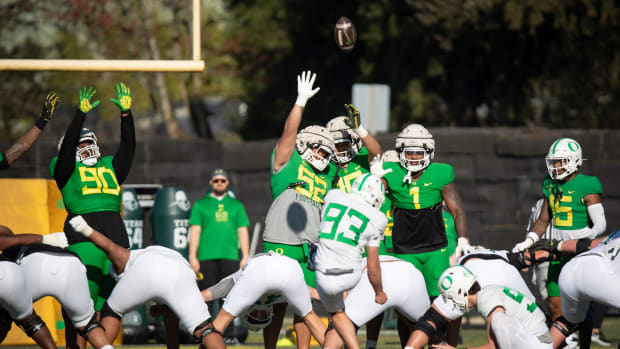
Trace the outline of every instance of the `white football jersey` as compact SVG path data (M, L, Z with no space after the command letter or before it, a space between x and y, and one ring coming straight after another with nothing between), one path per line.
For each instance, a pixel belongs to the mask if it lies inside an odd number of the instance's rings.
M319 241L315 259L317 270L327 270L333 268L361 268L362 256L365 246L371 246L378 247L383 237L383 233L388 222L385 214L357 196L335 189L328 192L325 197L319 233Z
M529 298L519 291L504 286L496 285L492 285L482 288L477 294L477 309L485 319L498 307L504 308L505 314L518 321L533 335L538 336L547 333L546 318L544 314L537 305L534 299Z
M595 247L578 255L577 257L585 256L590 255L596 255L602 257L607 261L612 264L612 268L616 273L620 273L620 258L618 258L620 253L620 229L610 235L598 245Z

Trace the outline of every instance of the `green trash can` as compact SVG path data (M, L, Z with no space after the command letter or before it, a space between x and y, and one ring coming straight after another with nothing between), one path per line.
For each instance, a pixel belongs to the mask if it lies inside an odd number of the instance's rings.
M165 187L158 190L151 214L151 219L154 244L164 246L176 250L186 258L188 257L189 229L189 220L191 212L191 206L183 187Z
M132 188L123 189L122 202L122 215L130 243L130 249L139 249L144 247L143 242L144 214L137 198L136 190ZM145 344L149 338L149 332L145 306L144 304L137 307L125 315L122 320L123 338L123 344Z
M132 188L123 189L122 202L122 214L124 222L128 235L130 245L130 249L139 249L145 247L143 243L144 215L143 211L137 198L136 190Z

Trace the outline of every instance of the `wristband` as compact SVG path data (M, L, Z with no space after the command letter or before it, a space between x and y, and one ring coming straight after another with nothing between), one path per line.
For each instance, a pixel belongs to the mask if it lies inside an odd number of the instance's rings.
M35 126L39 128L41 130L43 130L47 124L48 121L44 120L44 118L42 117L40 117L36 120L35 125Z
M527 238L531 239L534 243L538 241L539 239L539 238L538 234L532 231L531 231L527 233Z
M560 241L557 246L557 250L561 252L562 252L562 246L564 242L565 241Z
M357 128L353 129L353 130L359 137L363 139L364 138L368 135L368 131L361 125Z

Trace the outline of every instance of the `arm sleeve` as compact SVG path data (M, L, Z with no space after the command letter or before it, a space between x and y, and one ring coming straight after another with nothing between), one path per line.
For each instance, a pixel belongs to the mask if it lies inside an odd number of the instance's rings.
M602 203L598 203L588 206L587 209L588 215L593 224L591 228L593 234L592 238L597 237L604 233L606 229L606 220L604 210Z
M128 111L128 115L124 117L121 117L121 138L119 147L112 161L113 167L119 184L122 184L126 179L129 173L134 158L136 145L134 121L130 110Z
M9 168L9 164L7 160L6 159L6 155L5 157L4 153L0 152L0 170Z
M75 168L76 158L76 153L82 126L86 118L86 114L82 113L77 107L73 119L66 132L62 142L57 161L54 168L54 175L53 175L59 189L63 188L71 176Z
M220 281L215 285L209 288L209 289L214 300L218 299L225 298L235 284L235 279L234 281L235 272Z

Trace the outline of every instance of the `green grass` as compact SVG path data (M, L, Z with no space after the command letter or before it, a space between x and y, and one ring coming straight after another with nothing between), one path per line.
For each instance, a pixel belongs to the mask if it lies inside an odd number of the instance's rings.
M620 341L620 317L608 317L604 320L602 329L608 339L612 342L612 346L607 348L615 349ZM465 328L461 330L461 335L463 339L463 343L460 347L469 346L477 346L486 343L486 334L485 329L481 328ZM383 330L380 336L379 341L378 348L385 349L392 349L401 348L397 335L395 330ZM230 348L242 349L249 348L259 348L263 347L262 335L257 332L251 332L245 344L242 345L230 346ZM117 346L114 348L127 349L136 349L165 348L165 345L139 345L133 346L127 345L125 346ZM365 332L363 327L358 336L361 348L365 348ZM182 345L181 349L197 348L197 345ZM606 348L598 346L593 343L591 348L596 349L604 349ZM19 349L24 349L29 348L28 346L13 347ZM289 323L285 322L285 326L290 324L290 320L287 319ZM290 346L285 348L294 348L294 346ZM311 348L319 348L319 346L314 346ZM12 348L5 345L4 348Z

